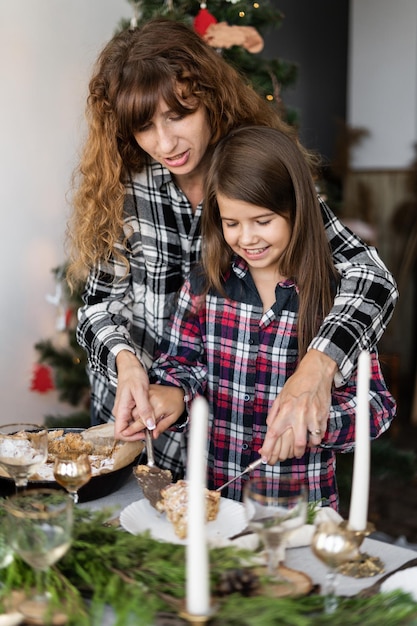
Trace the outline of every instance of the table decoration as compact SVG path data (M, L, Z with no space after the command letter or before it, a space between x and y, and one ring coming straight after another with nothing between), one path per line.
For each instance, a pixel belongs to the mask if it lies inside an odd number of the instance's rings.
M393 582L389 583L390 579L394 578L395 583L397 573L398 574L403 574L412 579L405 585L406 588L411 585L415 586L409 590L414 595L414 599L417 600L415 595L417 591L416 587L417 583L417 558L416 558L409 561L392 571L379 578L379 580L372 585L359 593L360 597L369 597L378 593L382 590L387 590L387 585L384 584L388 581L388 588Z
M164 543L153 540L147 533L136 536L103 524L113 514L112 510L92 512L77 507L74 512L75 519L72 545L69 551L52 569L48 589L59 606L65 597L69 614L67 626L83 626L100 625L108 607L112 608L115 617L111 624L130 626L134 624L167 625L167 614L172 617L172 623L185 626L178 615L185 598L185 546ZM237 592L224 596L216 593L223 573L241 568L243 562L249 558L251 551L227 547L210 550L210 578L211 594L217 605L216 612L209 621L210 626L276 626L278 617L280 626L321 626L326 623L348 626L383 623L388 626L406 626L417 621L417 605L408 594L397 592L386 594L377 593L368 598L358 597L340 598L339 605L330 622L326 622L323 615L323 598L315 593L294 599L269 597L262 594L262 580L255 595L245 596ZM10 590L30 587L33 583L33 571L17 557L12 564L0 571L0 577Z
M58 612L51 602L47 584L50 567L62 558L69 549L71 544L73 525L73 501L69 495L55 490L43 489L45 490L28 490L18 493L6 500L5 507L10 541L15 554L19 556L34 572L36 583L35 587L19 605L19 609L26 621L41 625L48 623L56 624L55 615L59 615L59 623L66 623L66 616L62 614L62 609Z
M48 436L46 428L35 424L25 423L13 423L0 426L0 468L13 480L15 487L15 492L25 489L28 483L30 476L46 461L48 450Z
M285 540L304 525L307 518L307 491L305 483L298 478L284 476L277 478L263 476L251 479L244 485L243 496L248 527L258 535L265 548L267 555L267 568L269 576L277 582L292 584L284 575L283 569L279 567L285 556Z
M205 494L207 470L208 409L208 402L202 397L197 397L193 402L191 408L191 423L188 447L187 473L188 493L188 525L186 551L186 601L185 614L191 623L205 622L212 611L210 604L209 571L209 564L207 539Z
M56 457L54 463L54 477L57 483L64 487L73 499L74 504L78 504L79 498L78 490L84 485L88 483L92 475L91 463L87 454L76 454L61 457Z
M324 605L324 612L328 614L333 614L337 608L338 603L337 584L338 571L341 565L350 560L356 559L359 553L357 544L349 528L337 523L326 521L318 524L314 533L311 546L315 556L328 566L325 583L323 587Z
M370 414L369 395L371 372L371 358L369 352L363 350L358 356L356 409L355 424L355 444L351 496L348 522L343 522L342 527L353 532L358 548L362 543L364 538L374 531L374 525L367 521L369 494L370 470ZM359 553L356 558L341 564L340 571L344 575L357 577L374 576L384 571L384 565L381 560L364 553Z
M370 419L369 396L370 377L371 373L370 366L370 356L368 352L362 351L358 357L357 378L357 395L355 429L355 444L352 485L348 525L351 530L362 531L366 529L367 523L367 518L369 494L370 459Z

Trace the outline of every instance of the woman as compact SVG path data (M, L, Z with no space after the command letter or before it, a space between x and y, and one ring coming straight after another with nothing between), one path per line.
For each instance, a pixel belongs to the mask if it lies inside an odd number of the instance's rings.
M232 129L247 124L275 127L293 137L294 133L267 102L260 98L231 67L190 28L173 20L155 19L138 28L117 34L100 53L90 84L87 111L89 131L78 171L74 208L68 231L71 248L70 282L85 281L84 305L79 312L78 341L87 350L92 391L91 400L93 423L115 419L116 436L125 440L143 438L143 426L154 429L155 437L163 430L164 416L154 414L148 398L149 383L146 371L171 313L174 297L193 265L199 260L201 247L200 224L205 178L215 144ZM360 349L374 347L391 317L397 296L395 283L374 250L367 247L335 218L324 203L320 203L323 220L341 281L333 306L295 372L271 407L271 418L276 422L276 436L264 444L265 455L272 455L282 433L291 426L295 433L295 455L302 455L306 445L306 414L317 444L327 419L333 378L340 384L351 375ZM155 441L157 463L180 475L183 469L179 448L180 435L169 431Z
M150 380L159 384L151 386L151 401L157 414L161 411L175 415L189 409L194 398L202 394L207 398L210 418L208 440L208 488L216 489L239 474L264 453L263 445L273 424L267 418L270 406L296 368L332 305L335 290L339 280L326 239L313 179L301 151L287 135L275 129L251 126L234 130L216 146L208 173L202 222L203 249L202 270L194 269L179 293L178 301L149 374ZM351 449L355 441L356 375L354 371L351 379L332 392L330 408L320 447L311 442L300 458L294 458L294 432L290 427L280 438L281 447L251 474L277 477L290 474L307 482L310 501L334 507L338 506L334 449ZM372 372L369 395L371 437L375 438L387 429L395 413L395 403L387 389L380 370L377 355L374 350L371 354ZM221 493L232 499L241 500L244 481L239 479Z

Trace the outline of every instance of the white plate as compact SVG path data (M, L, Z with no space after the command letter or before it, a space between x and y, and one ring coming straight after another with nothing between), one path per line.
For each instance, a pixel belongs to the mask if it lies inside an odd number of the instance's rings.
M175 533L172 523L167 519L165 513L160 513L144 498L127 506L120 514L120 522L122 527L132 534L139 534L148 530L154 539L177 544L186 544L186 540L179 539ZM224 545L229 538L242 531L246 526L246 519L243 504L226 498L221 498L218 516L215 520L207 523L207 538L209 543L214 546Z
M11 613L1 614L0 615L0 626L17 626L22 623L23 619L23 615L20 613L15 611Z
M412 567L396 572L381 583L380 587L380 591L386 593L397 590L409 593L413 596L414 600L417 601L417 567Z

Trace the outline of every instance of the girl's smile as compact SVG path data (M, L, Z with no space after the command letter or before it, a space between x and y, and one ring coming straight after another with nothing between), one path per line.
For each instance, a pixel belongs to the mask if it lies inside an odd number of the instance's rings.
M291 236L291 229L288 220L282 216L266 208L257 206L241 200L230 198L219 193L216 196L222 223L223 235L226 242L232 250L246 261L252 274L261 270L263 274L282 278L279 273L279 259L287 247Z

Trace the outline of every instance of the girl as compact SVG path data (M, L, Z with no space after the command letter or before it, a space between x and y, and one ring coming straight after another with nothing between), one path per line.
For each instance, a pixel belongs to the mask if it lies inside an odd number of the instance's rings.
M193 272L182 288L175 310L150 372L150 380L161 384L151 385L151 400L156 412L170 399L176 414L183 411L198 394L206 396L210 409L210 426L208 446L208 487L215 489L241 472L247 465L265 454L264 444L275 424L268 416L271 405L295 370L332 305L339 280L326 238L312 175L303 154L295 142L283 132L268 127L248 127L235 130L218 143L213 155L207 179L202 224L203 247L202 268ZM337 490L335 476L335 449L350 450L354 442L356 382L355 373L344 385L333 391L320 446L313 438L302 456L296 458L294 452L294 430L287 428L268 463L254 473L293 474L305 478L309 489L309 500L337 508ZM387 389L380 370L377 353L372 351L372 377L369 396L370 406L371 437L375 438L387 429L395 413L395 403ZM221 494L240 501L243 480L237 480Z

